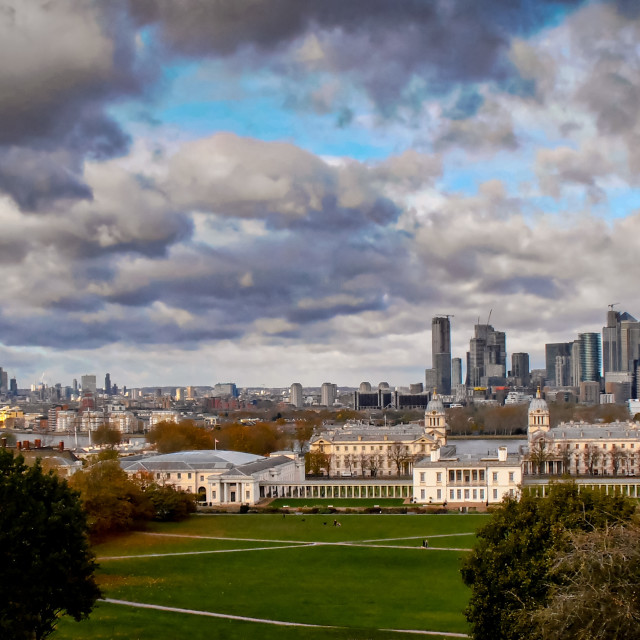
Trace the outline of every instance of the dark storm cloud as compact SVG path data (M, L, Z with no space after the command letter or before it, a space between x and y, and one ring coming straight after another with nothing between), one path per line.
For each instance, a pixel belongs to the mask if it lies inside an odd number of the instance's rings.
M406 92L411 79L416 76L427 82L431 93L447 93L460 82L496 81L512 88L518 84L517 75L507 56L510 38L515 35L525 37L542 28L562 10L570 10L584 4L582 0L523 2L508 0L488 0L483 2L408 0L397 2L378 0L345 1L341 0L249 0L234 2L205 0L177 3L172 0L131 0L131 12L141 24L155 25L167 47L172 51L188 56L228 56L252 49L260 52L260 57L264 62L264 54L280 55L293 43L300 43L308 34L314 34L322 50L322 61L314 60L315 67L353 74L353 79L362 83L384 112L403 100L408 104L420 97Z
M0 189L11 196L24 210L39 210L58 199L91 198L91 192L82 175L83 162L86 158L101 160L124 154L129 146L129 138L104 107L117 97L141 92L149 78L150 67L136 50L135 33L121 3L95 3L84 0L31 1L1 0L0 5L0 161Z

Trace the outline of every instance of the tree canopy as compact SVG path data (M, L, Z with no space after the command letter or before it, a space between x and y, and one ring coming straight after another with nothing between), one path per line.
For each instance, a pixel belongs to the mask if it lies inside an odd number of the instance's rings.
M550 572L555 583L551 588L547 606L534 611L532 617L532 627L538 630L542 640L593 640L615 638L639 640L640 633L640 528L635 524L626 527L614 526L588 532L574 532L570 537L568 549L556 554Z
M0 637L16 640L45 638L53 632L58 616L66 613L79 620L88 615L101 593L93 577L96 566L87 541L87 521L77 493L68 487L67 483L52 472L44 473L38 461L31 467L26 466L21 456L14 458L11 452L0 449Z
M584 489L579 490L573 482L551 485L548 496L543 498L525 495L519 500L507 498L493 515L489 523L479 530L477 547L465 560L462 569L463 580L472 590L470 602L466 612L467 618L472 625L473 637L478 640L533 640L542 636L531 626L532 612L548 604L550 589L554 579L550 571L555 557L569 547L570 532L591 531L630 520L635 508L628 500L618 495L609 495Z
M191 450L214 449L214 439L212 433L200 427L195 426L192 422L188 421L177 423L166 421L162 421L157 424L151 429L147 435L147 440L154 445L159 453L169 453L178 451Z

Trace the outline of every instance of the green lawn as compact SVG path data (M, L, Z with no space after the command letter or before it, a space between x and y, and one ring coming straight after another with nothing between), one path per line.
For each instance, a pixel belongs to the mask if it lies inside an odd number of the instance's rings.
M474 532L488 517L484 515L286 515L219 515L194 516L182 523L155 524L149 532L174 535L131 534L95 548L101 564L99 580L107 598L196 610L309 624L333 625L344 629L316 629L227 620L180 613L154 611L102 603L88 621L77 623L64 619L54 637L60 640L79 638L138 638L142 640L187 637L191 640L202 638L389 638L395 636L384 629L403 629L466 633L468 628L462 612L469 595L459 576L459 562L465 551L439 551L438 547L471 548L475 536L459 534ZM157 557L134 557L161 553L186 554L197 551L198 555L172 555ZM424 537L429 538L430 550L419 548ZM133 556L125 559L104 559L116 556ZM332 526L335 518L342 526Z

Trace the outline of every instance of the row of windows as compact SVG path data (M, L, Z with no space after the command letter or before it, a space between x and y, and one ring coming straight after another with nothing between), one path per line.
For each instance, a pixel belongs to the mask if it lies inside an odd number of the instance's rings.
M466 483L477 482L485 482L485 470L481 469L479 470L449 470L449 482L462 482ZM442 483L442 472L436 472L436 483ZM493 483L498 483L498 472L492 472L492 477ZM509 482L515 482L515 472L509 472ZM420 472L420 482L424 483L426 478L426 472Z
M622 449L626 449L625 443L617 445L614 443L611 444L611 449L617 446ZM587 449L590 445L598 447L598 443L585 443L583 448ZM563 445L559 444L556 447L558 451L563 451ZM607 443L603 443L602 446L603 450L608 448ZM630 443L629 448L633 449L635 448L634 443ZM581 444L577 443L575 445L575 449L579 449Z
M176 479L182 479L182 473L179 472L175 474ZM165 474L165 478L167 479L171 479L171 473L169 472ZM157 474L156 472L156 479L160 479L162 475L159 471ZM192 473L188 473L187 475L187 479L192 479ZM200 480L202 481L204 480L204 476L200 476Z
M345 453L351 451L355 452L362 451L367 451L366 445L343 445ZM369 445L369 451L382 451L384 446L389 447L394 446L394 443L390 443L389 445ZM341 445L335 445L335 451L337 452L341 451ZM420 451L425 451L425 444L420 444ZM400 445L406 452L410 448L406 445Z

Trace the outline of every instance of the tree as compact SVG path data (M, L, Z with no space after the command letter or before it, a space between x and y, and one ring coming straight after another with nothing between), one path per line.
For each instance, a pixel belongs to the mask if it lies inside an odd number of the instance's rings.
M91 535L98 539L112 533L134 529L153 517L154 509L144 492L142 484L129 477L117 460L105 460L92 465L88 470L76 472L70 481L72 486L80 492L82 503L87 513Z
M44 473L38 461L31 467L26 466L21 456L15 457L5 449L0 452L0 637L22 640L43 639L51 634L60 615L67 614L78 620L86 618L101 594L93 576L96 566L87 541L87 521L77 493L70 489L66 481L51 473Z
M544 640L577 640L603 638L623 638L627 640L640 640L640 593L637 588L640 583L640 528L636 525L626 527L616 526L590 532L576 532L570 536L568 549L556 554L551 565L550 574L556 584L551 587L547 606L534 611L531 618L532 626Z
M545 473L545 462L549 459L550 455L546 438L541 435L531 445L529 456L533 470L534 468L537 474L541 474Z
M602 450L594 444L587 444L584 450L583 456L586 469L590 475L594 475L594 471L602 457Z
M370 474L372 478L377 477L378 471L382 464L383 463L382 456L379 452L374 452L369 455L368 463Z
M170 485L160 486L154 483L145 488L145 493L153 506L155 512L154 516L154 520L161 521L179 521L185 519L196 510L195 500L193 494L177 490L174 486Z
M147 439L150 443L155 444L156 448L159 453L168 453L186 450L214 449L214 439L212 434L204 429L196 426L191 421L184 421L179 424L167 421L163 421L156 424L154 428L150 430L147 435Z
M393 464L396 467L397 475L401 476L405 465L410 459L407 447L397 440L389 446L387 453L387 457L389 461L389 465Z
M323 452L315 451L309 452L305 455L307 473L315 475L320 475L325 469L328 475L329 473L331 461L331 456Z
M358 454L357 461L358 465L361 470L362 477L365 477L366 471L370 466L371 456L363 451Z
M531 613L547 604L552 578L550 570L555 554L567 548L570 531L591 531L612 524L629 521L634 511L634 505L620 495L610 495L579 488L573 483L551 484L547 497L543 498L525 495L518 501L512 498L506 498L487 524L478 533L478 543L473 551L465 560L461 571L463 580L471 589L470 602L465 613L472 627L475 640L537 640L540 636L531 630Z
M112 448L121 442L121 433L118 429L113 427L108 424L101 424L92 435L93 442L98 445L106 445Z

